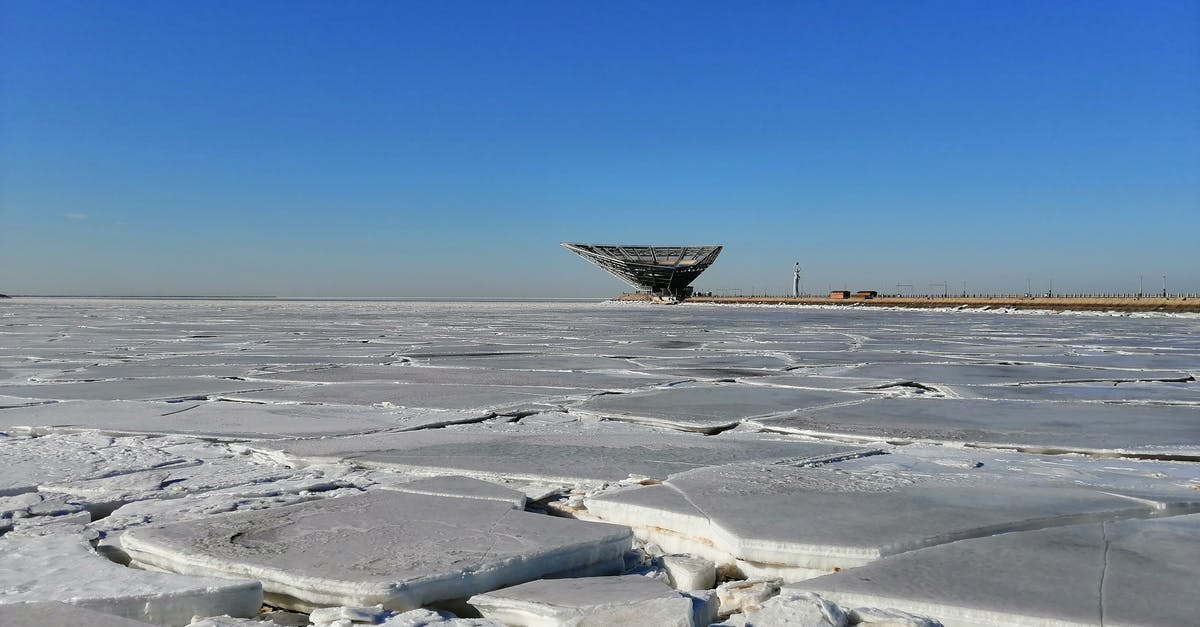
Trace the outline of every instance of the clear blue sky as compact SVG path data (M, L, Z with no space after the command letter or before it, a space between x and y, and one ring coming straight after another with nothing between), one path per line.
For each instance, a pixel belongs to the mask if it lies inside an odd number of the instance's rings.
M0 292L30 294L270 294L300 296L605 296L624 286L556 246L560 241L726 244L721 260L698 281L699 289L788 289L794 260L804 264L806 288L893 289L948 280L953 290L1024 291L1027 277L1039 290L1135 290L1141 274L1149 288L1200 291L1200 4L1193 1L703 2L78 2L3 0L0 9Z

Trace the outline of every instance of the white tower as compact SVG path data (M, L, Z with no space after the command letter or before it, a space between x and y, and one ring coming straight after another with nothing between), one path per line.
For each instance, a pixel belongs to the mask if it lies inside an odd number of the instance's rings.
M800 291L801 269L799 262L796 262L794 269L794 274L793 297L798 298L800 297Z

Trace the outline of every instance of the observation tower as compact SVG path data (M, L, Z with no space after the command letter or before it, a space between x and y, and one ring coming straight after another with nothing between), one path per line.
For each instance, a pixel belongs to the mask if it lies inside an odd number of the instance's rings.
M625 282L639 291L647 292L656 300L667 302L678 302L692 295L691 283L714 262L723 248L719 245L685 246L674 245L660 246L564 243L560 245Z

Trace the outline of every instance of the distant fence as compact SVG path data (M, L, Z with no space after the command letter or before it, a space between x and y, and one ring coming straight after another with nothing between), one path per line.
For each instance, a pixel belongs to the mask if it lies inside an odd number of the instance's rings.
M1130 293L1126 292L1050 293L1029 294L1025 293L970 293L954 292L936 293L879 293L876 298L937 299L945 298L956 299L980 299L1013 300L1048 298L1059 299L1117 299L1132 300L1165 298L1161 292ZM726 289L697 290L695 295L729 298L765 298L780 299L795 298L791 292L783 293L772 291L736 288L724 288ZM1200 293L1168 293L1166 298L1170 299L1191 300L1200 298ZM829 296L829 292L813 293L801 293L800 299L823 299Z

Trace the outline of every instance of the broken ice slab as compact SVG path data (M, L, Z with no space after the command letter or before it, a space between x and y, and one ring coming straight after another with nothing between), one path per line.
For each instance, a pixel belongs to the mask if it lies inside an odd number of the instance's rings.
M149 498L128 503L117 508L111 514L91 523L88 528L106 535L105 544L111 543L114 534L131 527L196 519L227 512L257 510L362 492L345 480L325 478L318 473L305 473L282 480L248 483L201 493L188 493L179 498ZM181 496L167 493L162 496Z
M1007 364L959 363L940 364L918 363L863 364L854 367L818 369L816 375L874 379L881 383L894 382L914 382L932 386L953 385L1002 385L1089 382L1188 381L1194 378L1187 372L1176 370L1143 370L1053 366L1033 364Z
M865 605L887 607L938 617L946 626L1123 625L1155 626L1196 624L1200 574L1200 514L1166 518L1097 522L967 540L896 555L859 568L790 585L786 589L813 591L843 606Z
M415 359L434 366L479 369L525 370L571 372L569 371L603 371L618 370L623 371L640 369L632 362L625 359L593 355L579 355L547 354L543 349L538 354L470 355L424 356Z
M236 446L297 467L314 464L346 462L367 467L431 475L459 474L485 480L496 479L541 483L594 485L625 480L631 476L661 478L688 469L747 460L802 460L848 454L863 450L857 446L811 442L754 434L724 434L717 438L670 431L662 432L627 425L601 426L589 429L575 424L549 432L519 427L487 430L449 429L335 438L255 442Z
M658 376L634 372L564 372L540 370L514 370L487 368L461 368L413 366L376 366L347 366L316 369L279 371L254 376L254 380L300 382L341 383L376 381L430 384L467 384L500 386L551 387L597 390L630 390L664 384L672 381L674 377Z
M594 397L572 407L573 412L588 413L619 420L705 433L714 433L733 427L747 418L784 413L803 408L814 408L869 399L867 395L829 390L813 390L768 387L736 384L718 384L708 383L679 385L669 388Z
M796 580L866 564L885 556L973 537L1105 518L1146 516L1167 511L1186 511L1200 506L1200 494L1175 487L1159 491L1095 489L1045 477L1007 475L984 464L981 468L926 465L916 468L889 469L887 455L825 465L802 467L750 463L698 469L674 475L662 484L621 488L585 498L586 517L632 526L640 538L656 543L668 552L684 552L712 559L723 571L753 576L776 576Z
M642 366L652 372L659 369L722 368L771 372L780 371L794 364L790 361L781 357L759 354L741 354L717 351L704 351L681 357L646 357L636 359Z
M752 425L775 432L899 441L950 442L1048 452L1079 452L1109 454L1134 454L1161 457L1179 456L1200 458L1200 408L1187 405L996 401L976 399L884 398L861 403L826 407L789 415L754 419Z
M223 395L227 399L254 402L279 403L309 403L443 409L491 409L561 398L591 395L593 391L574 388L556 387L538 387L496 386L465 384L402 384L382 382L315 385Z
M24 428L36 432L57 431L96 430L109 433L152 434L184 434L223 439L252 439L294 437L323 437L364 433L388 429L416 429L479 421L493 415L487 410L445 410L313 405L240 403L223 401L186 401L175 403L139 401L62 401L0 411L0 428Z
M534 581L474 596L468 600L484 617L513 627L574 624L595 625L631 624L626 622L613 620L617 614L635 618L636 624L645 625L691 627L696 624L706 626L711 621L695 622L695 615L708 618L716 612L704 607L704 602L677 592L659 581L638 575ZM698 612L694 605L701 605Z
M376 473L371 476L381 489L418 494L457 498L479 499L507 503L515 509L523 509L527 500L525 493L495 483L463 476L442 476L417 479L403 479L393 476L389 477L382 473Z
M37 376L36 380L49 383L70 382L76 381L83 382L111 380L179 378L232 378L244 375L250 371L248 367L229 365L164 366L154 363L155 359L139 361L95 364L79 368L65 369L56 373Z
M163 451L140 439L130 438L114 438L96 434L57 434L38 438L15 437L0 438L0 455L4 471L0 473L0 496L32 491L40 485L57 482L108 477L188 463L186 458Z
M206 519L130 530L120 540L135 565L190 574L260 579L271 605L303 611L330 605L363 606L383 604L386 609L406 610L441 601L453 600L542 577L578 574L613 574L623 568L623 553L631 548L632 534L626 527L567 520L513 509L510 504L478 499L450 498L379 490L360 495L311 502L259 511L212 516Z
M257 614L262 602L262 588L257 581L186 576L125 568L97 555L80 536L52 535L39 537L0 537L0 605L54 601L66 601L73 605L117 616L163 625L187 625L193 616L227 615L248 618Z
M145 627L151 623L121 617L55 601L4 604L0 599L0 625L18 627Z
M0 395L46 400L163 400L202 399L212 396L250 391L279 385L263 382L252 382L200 377L180 378L135 379L87 382L44 383L33 385L16 385L0 386Z
M1022 400L1039 402L1077 401L1175 404L1190 404L1200 410L1200 382L1171 382L1105 383L1054 384L1025 386L946 386L946 391L956 397L996 400Z

